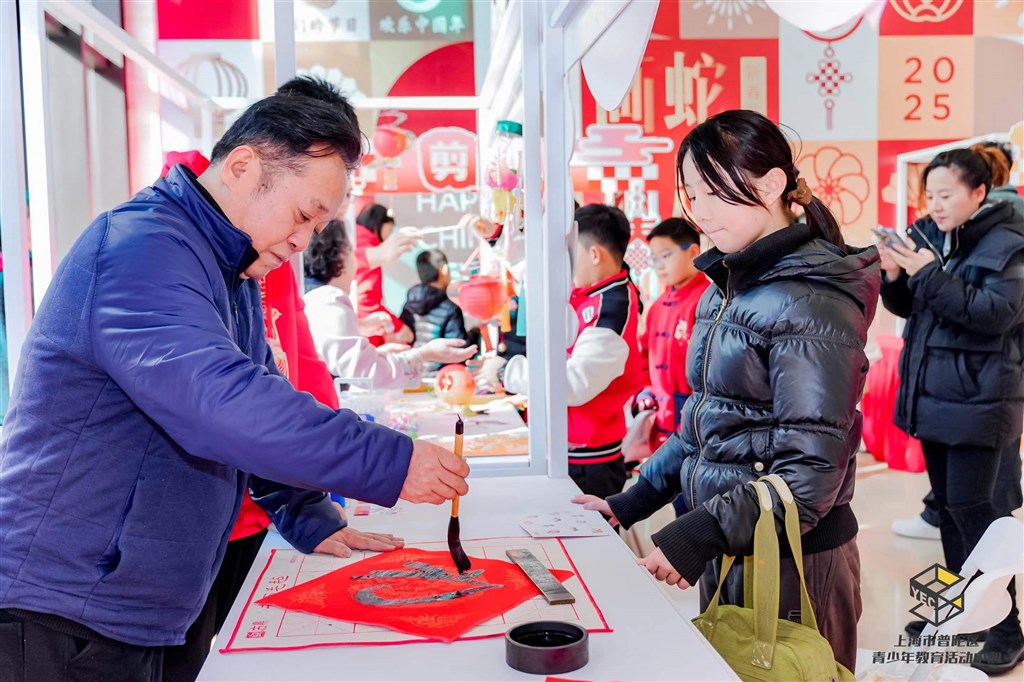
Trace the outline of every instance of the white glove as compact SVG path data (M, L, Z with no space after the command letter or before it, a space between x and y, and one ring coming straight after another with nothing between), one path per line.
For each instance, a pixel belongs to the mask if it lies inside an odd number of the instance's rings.
M500 374L507 361L503 358L499 356L493 356L485 359L481 365L475 370L474 376L477 386L481 389L494 391L501 385Z

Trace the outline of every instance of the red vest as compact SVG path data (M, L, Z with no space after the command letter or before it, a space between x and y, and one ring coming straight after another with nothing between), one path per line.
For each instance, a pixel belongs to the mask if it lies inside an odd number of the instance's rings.
M372 313L380 311L387 313L391 318L395 330L399 330L403 325L402 321L383 305L383 272L382 267L370 268L366 255L367 248L380 246L382 242L370 228L357 224L355 228L356 246L355 250L357 294L356 303L356 311L360 319L364 319ZM368 337L374 345L379 346L385 343L385 338L381 336Z
M639 295L626 270L622 270L619 274L586 288L574 288L569 301L576 314L578 325L577 339L587 327L599 326L611 329L625 340L629 347L629 354L623 373L597 396L586 404L568 409L568 442L578 456L569 458L570 464L594 464L613 460L620 455L621 443L626 431L624 407L643 386L645 381L645 371L637 342L638 324L640 310ZM570 356L575 346L575 340L569 350Z
M647 315L646 332L640 339L641 354L645 358L650 376L649 390L654 395L658 405L657 424L659 430L666 434L673 432L676 428L683 399L692 392L686 378L686 356L699 300L710 283L703 274L698 273L694 278L679 287L667 289L653 304Z

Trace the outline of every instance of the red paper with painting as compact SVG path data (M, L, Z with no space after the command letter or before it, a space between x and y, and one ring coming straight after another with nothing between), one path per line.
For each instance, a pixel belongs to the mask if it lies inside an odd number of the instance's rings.
M474 558L471 570L459 576L448 552L407 548L374 556L261 599L257 603L349 622L383 626L395 631L447 642L451 642L473 627L501 614L540 594L528 577L516 566L504 560ZM562 582L574 575L570 570L553 570L554 576Z

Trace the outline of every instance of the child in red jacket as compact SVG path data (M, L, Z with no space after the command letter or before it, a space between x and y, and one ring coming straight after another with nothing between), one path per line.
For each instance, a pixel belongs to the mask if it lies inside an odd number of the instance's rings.
M698 302L709 285L707 278L695 268L693 261L700 253L700 236L694 225L686 219L673 217L657 225L648 235L655 271L666 288L648 312L645 333L639 337L641 355L650 375L649 385L638 394L634 403L634 414L646 410L656 410L655 424L650 433L650 446L652 453L676 430L682 406L691 391L686 379L686 357Z

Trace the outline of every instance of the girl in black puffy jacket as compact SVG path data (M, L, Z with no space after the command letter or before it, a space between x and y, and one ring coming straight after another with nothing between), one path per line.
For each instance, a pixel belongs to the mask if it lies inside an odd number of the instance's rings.
M1002 452L1006 446L1020 436L1024 411L1024 218L1007 202L984 203L989 190L1008 176L1005 161L997 150L977 148L948 151L936 156L923 172L922 184L929 214L907 230L914 249L895 244L882 250L883 304L893 313L907 319L900 365L901 386L896 401L895 422L907 433L921 439L927 469L939 512L939 523L946 567L957 573L989 525L1000 514L992 497ZM1006 619L992 629L972 665L988 673L997 675L1013 668L1024 656L1024 641L1015 603ZM908 624L908 632L920 631L924 622ZM1014 581L1008 588L1014 597Z
M641 467L636 485L605 500L583 495L573 500L612 516L627 528L681 495L687 511L652 537L658 549L640 561L657 578L685 588L700 581L702 609L714 591L721 555L751 555L758 504L751 482L769 473L781 475L795 496L802 524L805 575L818 623L840 664L855 669L857 624L861 610L857 521L850 507L862 418L856 408L869 364L863 351L880 284L877 250L847 247L832 214L797 174L791 146L775 124L757 112L726 111L697 126L683 141L677 157L678 174L689 199L690 215L716 246L694 262L717 286L710 287L699 304L687 361L688 380L694 391L683 407L679 430ZM792 558L783 559L780 616L799 620L799 588ZM743 604L742 568L728 574L722 603ZM801 204L807 223L796 223L790 207Z

